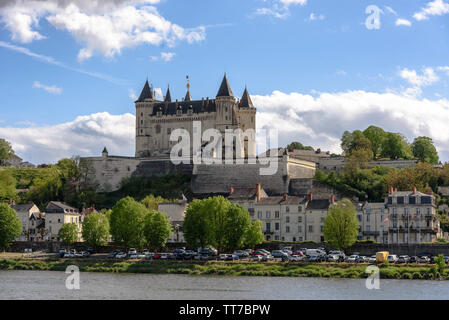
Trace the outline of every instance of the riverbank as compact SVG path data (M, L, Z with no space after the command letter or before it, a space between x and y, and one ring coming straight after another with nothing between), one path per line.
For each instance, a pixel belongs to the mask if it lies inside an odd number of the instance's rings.
M77 265L82 272L131 273L168 274L204 275L237 276L282 277L304 277L350 279L359 279L366 278L370 275L365 271L369 264L329 263L296 263L268 262L264 263L256 262L192 262L148 261L114 261L95 259L77 259L63 260L47 259L43 260L23 259L0 259L0 270L30 270L65 271L68 265ZM435 265L415 264L405 265L379 265L381 279L408 279L449 280L449 268L439 271Z

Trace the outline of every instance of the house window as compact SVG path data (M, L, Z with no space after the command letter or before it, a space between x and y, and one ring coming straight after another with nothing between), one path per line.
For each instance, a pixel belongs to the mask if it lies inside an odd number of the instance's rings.
M161 130L161 129L160 125L156 125L156 134L160 134Z
M298 223L302 223L302 216L298 216Z
M298 206L298 212L302 212L302 206Z
M308 232L312 233L313 231L313 227L311 224L308 228Z
M290 233L290 227L288 226L286 226L286 233Z
M167 134L171 134L171 128L167 128Z
M271 228L271 223L266 223L266 231L270 232Z
M271 218L271 213L272 212L268 211L266 213L266 218L269 219Z
M279 211L275 211L275 218L279 218Z
M262 219L262 212L260 211L258 211L258 219Z
M275 223L275 230L279 230L279 223Z
M286 212L289 212L290 210L289 206L286 206Z
M286 216L286 223L290 223L290 217L288 216Z
M302 233L302 226L298 226L298 233Z

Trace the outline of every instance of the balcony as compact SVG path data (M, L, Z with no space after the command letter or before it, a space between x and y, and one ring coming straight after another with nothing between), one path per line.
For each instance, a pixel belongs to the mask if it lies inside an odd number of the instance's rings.
M268 230L264 231L264 234L267 235L273 235L274 233L274 231Z
M378 231L364 231L363 234L365 236L379 236L380 234L380 232Z

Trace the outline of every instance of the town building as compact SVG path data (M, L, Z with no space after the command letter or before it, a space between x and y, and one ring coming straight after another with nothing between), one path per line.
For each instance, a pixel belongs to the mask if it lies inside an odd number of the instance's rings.
M172 202L160 203L158 206L158 211L166 214L170 220L173 229L173 233L167 242L174 242L178 243L181 242L185 242L183 231L183 224L185 216L188 206L188 202L186 197L183 194L179 197L177 202Z
M45 214L40 212L39 208L33 203L29 203L27 204L11 204L10 207L16 211L19 219L22 223L22 234L18 237L17 241L36 241L41 239L41 233L38 231L42 228L45 228L45 220L44 218Z
M82 226L82 217L78 210L61 202L51 201L47 206L45 210L46 227L48 230L48 239L53 240L60 240L58 234L63 224L73 223L77 225L79 232L78 241L82 240L81 236Z

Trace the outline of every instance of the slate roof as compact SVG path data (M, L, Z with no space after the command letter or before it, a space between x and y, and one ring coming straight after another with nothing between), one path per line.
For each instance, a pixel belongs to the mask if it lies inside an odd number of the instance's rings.
M278 204L287 205L297 205L305 202L305 199L302 197L292 196L288 196L286 201L284 201L283 196L273 196L275 197L271 197L261 198L261 199L258 203L258 204L267 205L274 205Z
M240 105L238 105L242 108L254 108L254 106L251 99L247 89L245 86L245 89L241 100L240 101Z
M170 102L172 103L164 102L156 103L154 106L152 115L155 116L160 109L163 115L177 115L177 110L179 107L183 114L187 114L190 107L192 105L193 113L212 112L216 111L215 99L209 100L184 101L178 102Z
M171 102L172 99L171 96L170 88L168 86L164 101L167 102Z
M190 90L187 90L184 100L185 101L192 101L192 97L190 93Z
M34 203L26 203L28 204L23 204L11 205L10 207L16 211L17 212L29 212L34 205Z
M307 210L327 210L329 207L331 203L329 199L315 199L317 200L308 201L307 206Z
M255 198L257 195L257 189L254 185L254 187L233 187L234 191L231 195L229 195L228 199L233 200L241 199L239 200L251 199ZM261 199L264 198L268 197L265 191L261 187Z
M46 210L46 213L63 213L59 211L61 210L65 212L66 212L66 210L71 213L78 213L78 210L61 202L53 201L51 201L47 206L45 212Z
M154 99L153 92L149 85L148 80L146 80L144 87L145 88L143 88L138 100L135 102L141 102L145 100L146 99Z
M232 97L234 96L230 87L230 85L225 74L218 92L216 96L219 97Z

